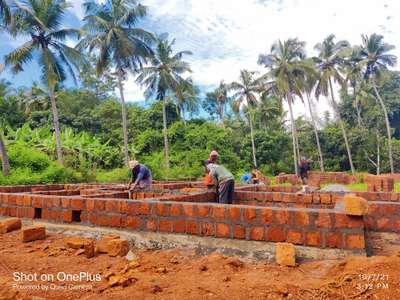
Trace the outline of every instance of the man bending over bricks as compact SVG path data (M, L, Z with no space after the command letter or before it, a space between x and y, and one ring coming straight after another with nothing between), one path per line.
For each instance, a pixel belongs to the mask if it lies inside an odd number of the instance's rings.
M141 191L150 189L152 182L152 175L150 169L144 165L135 160L132 161L129 161L129 166L131 170L131 178L128 185L128 190L133 191L134 191L137 186L138 186Z
M218 202L225 204L231 204L233 199L234 191L234 177L224 166L206 161L206 167L210 175L214 180L217 186L218 194Z

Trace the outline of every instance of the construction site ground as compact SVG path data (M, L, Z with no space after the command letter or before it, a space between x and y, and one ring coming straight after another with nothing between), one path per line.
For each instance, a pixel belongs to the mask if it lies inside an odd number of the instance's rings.
M262 261L247 261L234 257L228 257L215 253L205 256L196 255L194 251L182 249L160 250L132 249L134 254L134 269L126 270L129 262L125 257L111 257L106 254L99 254L92 258L86 258L79 250L68 248L66 244L67 236L57 233L48 233L46 240L39 240L28 243L22 243L18 231L0 235L0 299L171 299L400 299L400 253L398 248L377 250L374 257L351 257L341 260L330 260L305 262L293 267L285 267ZM65 274L79 274L87 272L93 277L99 274L101 281L92 282L82 281L64 281ZM123 275L130 271L130 281L124 286L111 286L106 277ZM36 273L37 280L29 281L16 281L22 278L22 273L31 275ZM53 282L39 279L44 275L56 277Z

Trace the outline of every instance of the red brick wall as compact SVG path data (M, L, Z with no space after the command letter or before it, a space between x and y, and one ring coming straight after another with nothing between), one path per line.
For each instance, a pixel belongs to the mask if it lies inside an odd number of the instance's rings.
M146 200L134 200L53 196L28 194L10 194L0 193L0 214L3 215L33 218L35 206L42 208L42 218L48 220L56 222L72 222L72 210L81 210L81 220L85 223L100 226L105 226L138 230L178 233L221 238L227 238L274 242L286 241L299 245L314 246L324 248L365 249L363 220L359 217L351 217L330 210L254 207L242 205L224 205L208 203L186 203L166 201Z

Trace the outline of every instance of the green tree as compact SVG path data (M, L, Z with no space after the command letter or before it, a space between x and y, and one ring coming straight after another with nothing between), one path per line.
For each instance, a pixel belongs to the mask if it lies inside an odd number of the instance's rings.
M257 95L260 90L259 80L254 79L255 72L251 72L246 70L241 70L240 72L239 81L230 83L230 89L236 93L232 97L237 104L237 112L242 104L246 105L246 110L249 122L251 138L253 162L254 166L257 166L256 151L254 137L253 118L254 120L254 109L257 105L258 100Z
M127 71L137 71L142 65L152 54L151 45L154 39L152 34L141 28L136 27L138 23L146 14L146 7L142 5L138 4L136 0L107 0L102 4L98 4L94 1L89 1L84 4L86 12L83 29L87 32L85 36L76 47L79 49L88 49L90 54L94 50L98 51L96 66L97 75L101 75L111 64L114 67L120 94L124 145L124 152L125 164L128 165L129 157L127 118L123 81L126 79Z
M10 164L8 155L3 136L3 131L4 125L6 121L3 119L7 116L7 112L3 110L4 105L0 105L0 156L2 163L2 171L4 176L9 176L10 172ZM0 100L3 102L6 95L8 91L10 84L10 83L4 80L0 80Z
M335 37L332 33L323 42L316 45L315 48L318 52L318 56L313 58L320 72L320 74L316 89L316 93L317 99L321 94L327 97L330 95L333 108L338 118L346 148L350 167L353 174L355 173L355 170L353 162L352 155L346 131L345 124L340 114L339 108L335 98L332 81L338 82L339 84L343 84L343 78L339 70L342 63L343 65L343 59L345 52L349 48L349 44L347 41L341 40L337 42L334 41Z
M382 109L383 110L388 140L388 152L390 167L390 172L394 174L394 168L392 144L392 136L388 113L385 103L380 94L377 88L377 79L380 78L382 71L387 70L388 66L394 67L397 62L397 56L388 53L395 48L393 45L388 44L383 41L383 35L373 34L369 36L365 35L362 36L362 44L361 55L362 59L361 64L365 66L365 78L370 80L375 94Z
M304 78L306 71L311 72L311 67L304 63L305 53L305 42L300 41L297 39L289 39L283 42L282 41L278 41L273 44L269 54L260 54L258 61L259 65L263 65L270 70L266 74L262 76L263 80L273 80L272 84L274 92L282 99L286 99L289 107L291 126L293 149L293 154L295 173L298 174L299 153L298 140L296 126L294 119L293 110L292 106L296 95L301 97L303 86Z
M70 6L68 2L57 0L28 0L22 4L16 0L17 7L16 14L20 23L15 34L30 37L28 41L10 53L5 58L5 64L12 66L12 72L18 72L23 71L23 65L27 64L37 57L43 79L47 86L50 97L57 148L57 156L60 163L63 163L63 156L60 135L59 117L56 102L55 88L57 84L65 80L68 72L76 81L75 75L78 68L86 62L80 52L64 44L65 39L79 37L80 30L63 28L62 27L61 21L66 11Z
M147 99L152 98L163 102L163 123L164 149L165 163L168 170L169 166L169 158L168 139L167 124L166 107L168 100L168 96L172 95L181 100L184 99L183 90L188 89L191 84L189 80L183 78L182 75L187 72L192 72L188 63L182 60L184 55L190 55L191 51L183 51L173 54L172 48L174 44L175 40L169 42L166 36L162 37L158 37L154 56L150 59L150 65L141 69L137 78L137 82L146 88L145 93Z

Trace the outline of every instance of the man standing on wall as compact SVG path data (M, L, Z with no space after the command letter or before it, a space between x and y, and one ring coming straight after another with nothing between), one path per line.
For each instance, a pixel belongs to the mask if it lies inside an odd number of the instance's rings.
M217 186L218 194L218 202L225 204L232 204L234 193L234 177L224 166L220 165L207 161L205 162L207 163L206 167L209 174L214 180Z

